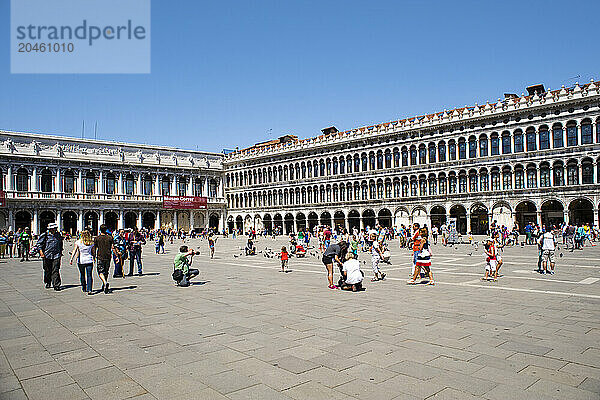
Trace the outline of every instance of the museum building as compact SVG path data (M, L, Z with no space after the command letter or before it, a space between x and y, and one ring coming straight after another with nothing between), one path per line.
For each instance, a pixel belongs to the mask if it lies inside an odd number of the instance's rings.
M429 226L442 224L450 218L456 218L458 231L484 234L493 221L511 228L516 221L521 228L529 222L548 224L589 222L598 225L600 196L600 83L593 82L552 90L538 84L528 87L526 94L506 94L495 102L459 108L340 132L334 127L323 129L320 136L301 140L291 134L225 155L224 174L228 229L247 230L251 228L271 230L278 227L285 233L320 224L348 228L373 226L378 223L384 226L398 226L418 222Z
M221 229L226 215L222 174L223 154L178 149L174 148L15 132L0 131L0 190L3 196L0 212L0 229L30 227L34 234L42 233L50 222L57 222L61 230L74 233L88 226L96 233L102 222L112 229L140 227L151 229L160 226L186 230L210 227ZM206 206L198 209L166 209L163 205L163 196L206 197Z

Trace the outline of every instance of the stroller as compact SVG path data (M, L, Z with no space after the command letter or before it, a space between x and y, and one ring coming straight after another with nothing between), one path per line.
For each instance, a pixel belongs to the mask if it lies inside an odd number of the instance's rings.
M391 265L391 260L390 262L391 254L391 253L387 245L388 244L385 244L382 253L382 262Z
M307 252L305 248L300 244L297 244L295 248L295 253L296 257L301 258L305 257Z

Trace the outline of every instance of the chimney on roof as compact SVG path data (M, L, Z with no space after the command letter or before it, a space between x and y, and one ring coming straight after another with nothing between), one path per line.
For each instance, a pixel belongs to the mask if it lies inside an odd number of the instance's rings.
M545 93L544 85L542 84L535 84L537 85L533 85L529 86L526 88L530 96L532 96L537 93L539 95L543 95L541 94Z
M518 98L518 95L513 93L504 93L504 96L505 100L514 99L514 98Z
M328 135L339 132L338 131L338 130L335 126L332 126L325 128L321 130L324 135Z

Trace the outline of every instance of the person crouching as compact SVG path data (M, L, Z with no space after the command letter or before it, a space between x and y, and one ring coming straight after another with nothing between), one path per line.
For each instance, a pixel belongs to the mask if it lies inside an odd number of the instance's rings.
M348 253L346 259L346 260L343 264L341 272L342 276L341 280L345 281L339 285L341 289L355 292L363 290L362 284L364 277L364 273L360 269L360 263L358 259L355 259L352 253Z
M174 267L173 278L178 286L186 287L190 285L190 280L199 274L199 270L188 268L192 265L193 256L196 254L194 250L188 250L187 246L184 245L180 247L179 252L175 257L174 262Z

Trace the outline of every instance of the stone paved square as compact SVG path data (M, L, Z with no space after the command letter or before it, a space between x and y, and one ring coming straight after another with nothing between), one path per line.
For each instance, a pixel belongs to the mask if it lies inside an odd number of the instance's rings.
M290 259L290 273L280 273L278 259L263 257L264 249L280 249L286 239L257 239L258 255L250 258L240 254L246 238L218 238L215 259L209 260L207 242L197 238L186 243L202 251L193 264L202 271L190 288L175 287L171 278L172 262L181 241L166 245L166 254L155 255L153 243L144 246L144 275L110 280L112 293L87 296L80 290L77 268L63 258L61 272L65 289L57 292L43 288L41 261L0 260L0 399L335 399L599 399L600 391L600 246L558 256L556 275L537 275L537 250L532 246L509 248L504 253L503 277L497 282L483 282L484 255L470 244L445 248L439 245L433 247L433 270L437 285L406 285L412 255L392 241L392 265L382 265L389 276L385 281L370 282L370 264L363 263L366 291L357 293L327 290L325 270L313 249L305 259ZM100 289L100 281L94 271L94 288ZM368 262L368 254L360 254L361 262ZM73 243L65 242L69 252Z

